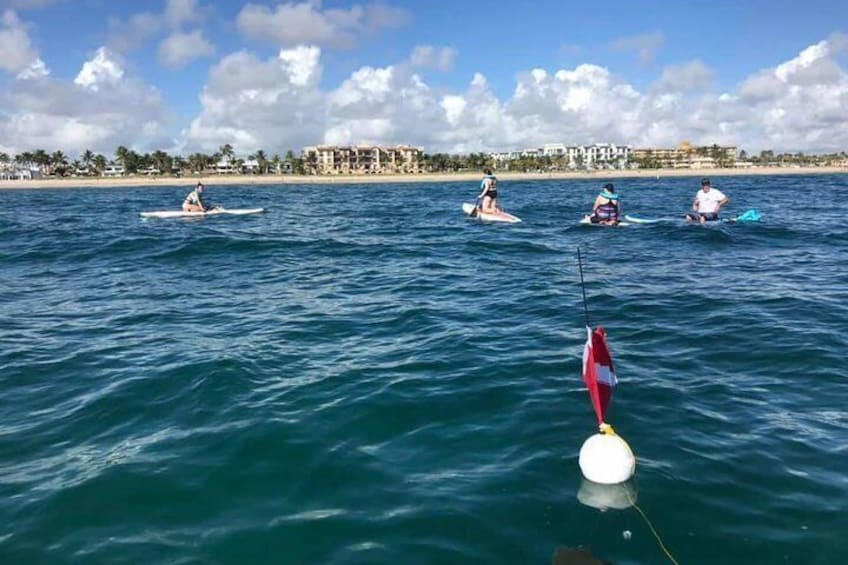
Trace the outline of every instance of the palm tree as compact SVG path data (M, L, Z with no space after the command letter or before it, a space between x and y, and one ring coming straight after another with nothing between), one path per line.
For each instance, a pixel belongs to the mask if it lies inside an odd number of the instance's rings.
M115 151L115 157L117 162L126 168L127 166L127 162L129 157L130 151L126 146L120 145Z
M64 154L61 150L56 150L50 157L50 164L53 171L57 173L61 176L64 176L67 170L68 165L66 156Z
M32 154L30 161L31 162L36 164L45 169L51 162L50 156L42 149L36 149Z
M202 173L205 169L209 160L209 158L205 155L200 153L196 153L189 156L188 160L189 166L193 172Z
M6 165L10 162L10 158L8 154L4 152L0 152L0 163Z
M186 166L186 161L183 157L178 155L172 158L171 168L169 171L169 173L176 169L180 175Z
M107 160L105 156L101 154L97 154L92 160L95 168L99 175L102 175L107 165Z
M280 173L282 160L279 154L274 154L270 162L271 166L273 169L275 173Z
M219 149L219 153L221 157L225 159L229 162L233 161L235 154L233 148L231 144L223 144Z
M264 174L268 172L268 159L266 153L260 149L256 153L254 158L257 162L259 168L260 174Z
M151 156L151 161L154 167L159 170L160 174L164 174L166 172L170 172L171 168L172 158L165 152L160 150L156 150Z
M81 157L82 162L85 166L87 168L90 166L94 158L94 153L90 150L86 149L83 153Z
M31 165L33 162L33 154L30 152L23 152L23 153L15 155L14 160L15 163L21 166L27 165Z

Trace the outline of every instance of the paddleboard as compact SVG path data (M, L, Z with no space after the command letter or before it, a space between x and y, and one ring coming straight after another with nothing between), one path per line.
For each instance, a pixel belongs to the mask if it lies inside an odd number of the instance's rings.
M586 215L581 219L579 223L583 225L587 225L599 227L625 227L630 225L630 223L626 221L619 221L618 224L611 224L595 223L591 222L591 215Z
M637 224L651 224L658 223L664 221L668 221L661 218L644 218L628 215L623 216L627 222Z
M478 218L481 220L486 221L512 223L521 223L521 219L511 214L502 211L497 213L483 212L478 210L474 217ZM462 208L465 213L470 216L475 209L476 208L474 204L467 203L463 203Z
M202 217L216 215L244 215L260 213L264 211L264 208L242 209L233 209L215 208L205 212L164 211L142 212L140 217L147 218L174 218L197 217Z
M664 218L645 218L629 215L625 215L625 221L636 224L652 224L664 222L682 222L688 224L696 224L700 225L700 222L683 218L666 217ZM731 218L724 218L717 221L706 222L707 224L722 223L735 223L758 222L762 218L758 211L754 209L750 209L743 213Z

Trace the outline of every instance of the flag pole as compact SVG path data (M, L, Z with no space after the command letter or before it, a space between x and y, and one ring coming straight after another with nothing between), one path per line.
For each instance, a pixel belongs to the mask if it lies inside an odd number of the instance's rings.
M589 315L586 296L585 285L583 273L582 259L581 252L579 246L577 248L578 262L583 303L584 308L585 322L587 327L590 327L589 319Z

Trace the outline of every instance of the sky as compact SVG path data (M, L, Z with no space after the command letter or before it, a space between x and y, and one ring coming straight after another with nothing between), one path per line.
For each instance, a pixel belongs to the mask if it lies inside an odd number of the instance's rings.
M261 148L271 154L318 144L411 144L431 153L520 150L550 143L579 144L612 143L643 147L676 147L679 143L736 145L752 154L764 150L816 153L848 151L848 3L843 0L645 1L572 2L541 0L529 3L470 0L387 0L358 2L319 0L0 0L0 151L12 154L35 149L62 150L73 157L87 149L112 155L119 144L144 152L160 149L173 153L213 152L227 142L242 156Z

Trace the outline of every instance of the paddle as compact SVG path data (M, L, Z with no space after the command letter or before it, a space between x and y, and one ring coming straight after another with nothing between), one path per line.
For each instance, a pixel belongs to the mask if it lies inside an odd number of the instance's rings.
M477 217L480 206L480 203L481 199L479 196L477 200L476 199L475 205L471 212L469 213L469 217L473 218Z

